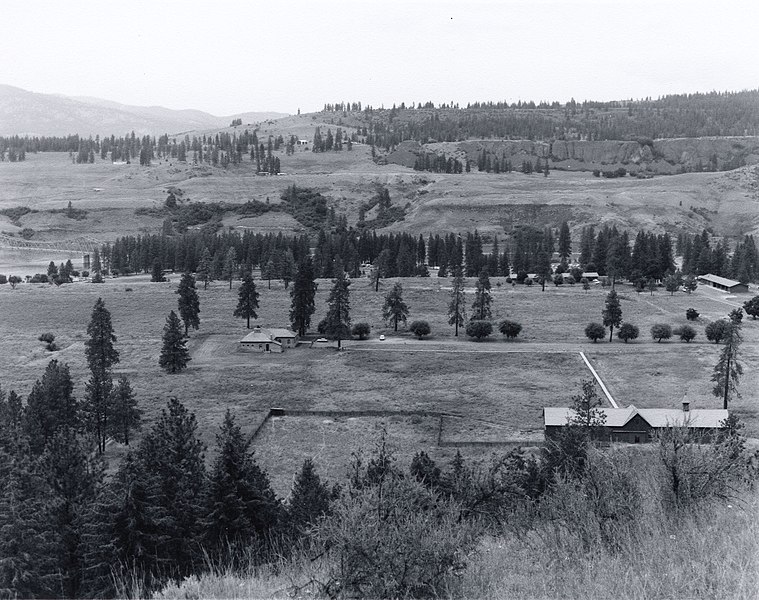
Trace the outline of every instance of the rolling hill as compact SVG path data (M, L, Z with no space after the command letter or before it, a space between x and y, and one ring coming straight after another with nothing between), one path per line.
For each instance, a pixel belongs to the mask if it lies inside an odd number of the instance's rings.
M216 116L199 110L174 110L158 106L147 107L133 106L91 97L69 97L60 95L35 93L11 86L0 84L0 135L63 136L76 133L84 137L91 135L120 135L133 131L138 135L159 135L165 133L174 134L191 130L198 130L227 127L233 119L240 118L244 124L284 117L285 113L265 112L251 112L225 116Z

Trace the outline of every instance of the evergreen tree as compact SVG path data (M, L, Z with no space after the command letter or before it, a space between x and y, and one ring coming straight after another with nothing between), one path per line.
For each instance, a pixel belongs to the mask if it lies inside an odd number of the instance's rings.
M73 395L73 384L68 366L64 364L59 364L57 360L52 360L48 365L41 379L36 381L27 400L26 408L24 412L24 430L28 437L31 451L35 454L40 454L58 431L63 428L76 428L79 423L79 406Z
M457 338L459 327L463 326L465 321L465 290L464 292L465 282L460 267L455 271L448 310L449 324L455 326L455 335Z
M184 324L185 333L185 337L188 336L189 328L199 329L200 320L199 319L199 300L195 284L195 278L188 272L182 274L178 288L176 292L179 296L178 301L178 310Z
M341 349L341 340L350 337L350 300L349 289L350 281L346 276L341 264L337 264L335 269L336 273L332 288L327 301L328 305L327 315L324 322L324 331L326 335L338 341L338 349Z
M56 570L60 575L64 597L73 598L79 596L84 568L83 551L81 540L83 517L88 506L92 503L103 476L103 464L91 447L70 428L63 428L58 430L49 442L42 457L43 470L50 490L46 510L57 536L58 552Z
M204 459L204 445L197 437L197 423L195 415L187 410L175 397L168 402L168 410L162 410L160 419L140 443L138 458L144 471L154 475L157 489L150 491L156 494L154 509L159 535L152 550L163 564L163 571L177 578L185 577L194 571L199 554L198 542L201 532L202 494L206 477Z
M119 590L115 589L116 581L133 581L139 591L146 592L159 587L167 571L165 559L158 554L159 550L166 543L162 528L163 523L159 499L160 482L155 474L148 472L135 453L130 451L121 462L115 475L107 485L100 487L85 516L81 534L84 559L87 565L82 584L82 590L85 597L104 598L116 597Z
M212 277L212 257L210 252L207 247L204 247L202 251L200 259L198 263L196 271L197 279L204 284L204 290L207 290L208 284Z
M310 327L311 317L315 311L315 297L317 289L317 285L315 279L312 258L308 255L303 255L299 261L293 286L291 293L291 300L290 321L294 330L298 333L299 336L304 336Z
M714 368L711 379L715 384L712 391L715 396L723 399L723 409L727 410L730 399L730 395L734 393L740 397L737 393L737 386L740 377L743 373L743 368L739 361L739 350L742 342L741 323L740 318L734 318L731 312L731 319L726 323L724 335L724 345L717 363Z
M161 262L157 257L153 261L151 275L151 282L164 282L167 280L163 275L163 268Z
M398 331L398 322L401 321L405 324L409 313L408 307L403 300L402 294L403 292L401 283L397 282L385 298L385 302L383 308L383 318L387 321L392 320L394 327L394 331Z
M238 296L238 303L233 314L233 316L247 319L247 328L250 329L250 318L257 319L257 314L256 309L260 308L258 302L259 296L251 272L247 272L243 277L242 283L239 289Z
M327 484L322 482L311 459L306 459L294 482L287 507L287 525L293 538L299 538L305 536L311 526L315 525L321 517L329 514L332 495Z
M119 354L113 344L118 340L114 334L110 312L108 311L102 298L98 298L93 308L90 322L87 328L88 339L85 343L85 353L90 370L94 373L102 373L110 371L111 367L119 361Z
M228 410L219 432L216 436L217 455L213 463L203 501L203 516L202 521L204 548L213 557L225 557L226 552L232 553L232 558L241 550L246 549L257 543L261 551L277 525L280 509L280 504L271 488L267 475L256 464L250 447L251 441L244 436Z
M491 293L491 286L487 270L483 269L480 273L475 288L475 294L472 306L472 312L471 319L484 321L491 319L491 304L492 300Z
M223 269L222 272L222 279L229 281L229 289L232 290L232 283L235 272L235 264L237 260L236 251L231 245L225 256Z
M564 262L568 262L571 255L571 237L568 223L564 221L561 226L559 234L558 249L560 259Z
M182 324L174 311L171 311L166 321L163 337L163 344L159 359L159 365L170 373L175 373L185 368L190 360L189 352L186 346L186 336L182 330Z
M92 283L103 283L102 268L100 253L98 249L99 248L95 248L93 255L91 266L92 276Z
M130 431L139 429L142 411L138 407L134 394L129 381L127 377L123 375L118 381L111 398L111 417L108 423L109 430L111 434L117 442L129 445L130 435Z
M615 290L611 290L608 294L605 303L605 307L602 313L603 321L603 325L610 327L610 342L612 342L614 327L619 327L622 322L622 312L618 296Z
M111 402L111 395L113 387L112 379L109 371L93 371L91 376L85 385L85 397L81 407L84 424L87 432L94 436L97 444L97 450L101 455L105 450L110 416L112 411Z
M50 491L45 481L40 478L35 464L21 452L6 454L0 449L0 476L4 484L0 487L0 598L49 598L62 596L57 560L60 553L60 539L52 521L48 516Z

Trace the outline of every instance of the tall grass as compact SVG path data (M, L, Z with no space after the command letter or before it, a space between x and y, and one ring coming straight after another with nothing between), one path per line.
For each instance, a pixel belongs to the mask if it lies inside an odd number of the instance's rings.
M656 447L623 450L591 451L584 476L559 478L537 504L526 500L513 505L509 516L499 530L492 530L462 557L464 561L445 575L445 585L433 594L453 598L564 598L641 600L706 598L750 600L759 597L759 500L754 489L744 487L726 497L721 487L711 494L673 504L665 471ZM334 555L325 555L313 563L305 552L293 554L293 559L243 575L217 571L166 587L157 598L319 597L326 588L313 582L322 581L336 568ZM419 541L419 548L433 540L435 536ZM346 565L344 555L337 566Z

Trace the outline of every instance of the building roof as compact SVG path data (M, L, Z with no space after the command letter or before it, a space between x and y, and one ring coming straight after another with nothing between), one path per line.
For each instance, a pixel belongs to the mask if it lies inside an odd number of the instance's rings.
M291 330L283 328L267 328L262 330L272 335L276 338L295 338L296 334Z
M739 281L733 280L719 276L710 273L708 274L699 276L698 279L707 281L719 284L728 287L732 287L738 285L742 285Z
M275 341L267 330L254 330L241 339L239 343L271 343L281 345L279 342Z
M693 428L720 428L720 422L726 420L729 414L727 410L717 409L694 409L686 412L680 409L639 409L631 405L626 408L599 408L606 416L605 426L614 428L626 425L635 415L640 415L652 428L660 428L676 426L685 426ZM569 418L575 414L572 408L565 407L547 407L543 409L545 426L566 426Z

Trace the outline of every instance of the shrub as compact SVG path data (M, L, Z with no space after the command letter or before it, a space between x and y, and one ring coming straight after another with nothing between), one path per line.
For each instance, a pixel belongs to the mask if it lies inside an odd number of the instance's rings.
M585 331L585 335L595 343L599 339L604 338L606 332L605 327L601 324L596 322L592 322L586 326Z
M40 273L36 274L30 279L30 283L48 283L49 281L47 274L38 274Z
M508 339L512 339L516 338L522 329L522 325L520 323L508 320L502 320L499 325L499 331Z
M533 279L531 278L526 278L524 282L526 286L532 286L534 283Z
M564 283L564 279L562 275L560 274L555 274L553 278L553 282L555 286L558 286L563 284Z
M659 323L652 326L650 331L652 338L656 340L658 343L665 339L670 339L672 336L672 329L670 325L666 324L661 324Z
M618 338L623 340L626 344L630 340L638 339L639 335L639 328L633 324L627 323L622 323L619 329L617 334Z
M48 332L41 334L38 338L38 340L45 343L47 351L56 351L58 348L55 342L55 336L52 332Z
M409 327L410 331L416 335L420 340L426 335L430 334L431 330L430 326L428 322L423 320L416 320L411 323Z
M673 334L679 337L681 341L689 342L695 338L697 334L696 330L692 327L688 325L684 325L673 330Z
M0 284L6 284L8 281L7 276L5 275L0 274Z
M355 324L354 324L351 330L351 335L358 337L359 340L364 340L368 338L371 329L369 324L364 322L360 322Z
M720 343L727 335L730 324L727 320L721 319L710 323L706 325L705 332L706 336L709 341L712 341L716 344Z
M463 560L475 546L477 538L473 524L459 519L460 509L456 503L442 498L411 477L387 477L382 486L371 485L344 495L335 503L333 514L320 522L315 531L315 538L328 560L326 578L323 586L330 597L398 598L448 596L456 575L467 566Z
M751 316L755 320L759 314L759 296L755 296L743 304L743 309L747 315Z
M692 321L696 321L699 317L699 312L694 308L688 308L686 311L686 316L687 320Z
M581 281L583 289L584 290L586 291L590 289L590 284L588 279L582 276Z
M491 335L493 330L492 323L482 320L471 320L466 327L466 334L470 337L476 338L478 341Z

